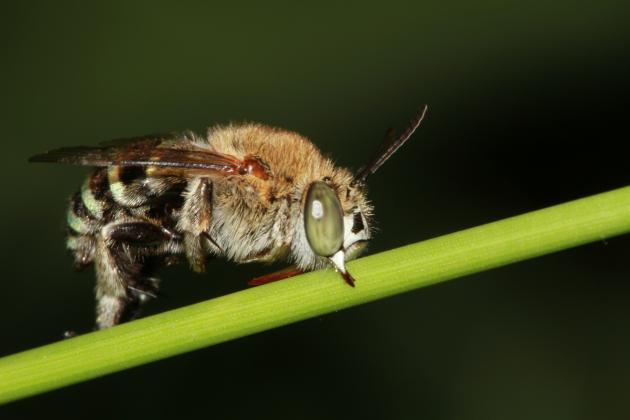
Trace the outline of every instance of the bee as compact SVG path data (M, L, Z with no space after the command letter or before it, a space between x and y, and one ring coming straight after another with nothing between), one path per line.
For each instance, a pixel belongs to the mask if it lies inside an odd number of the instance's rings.
M102 143L96 147L67 147L32 156L29 162L52 162L96 167L77 192L70 199L67 214L67 245L78 269L93 265L96 273L96 329L108 328L137 317L141 304L157 296L159 282L153 275L157 266L177 263L183 255L194 272L204 272L209 257L223 257L236 263L286 261L293 263L288 269L254 279L250 284L260 284L282 279L302 272L333 266L353 288L354 282L344 263L357 257L371 238L372 205L366 196L366 179L406 142L423 120L426 106L412 119L406 130L398 136L390 129L385 140L369 162L355 173L337 166L304 136L287 130L251 123L210 127L205 138L191 132L162 136L146 136Z

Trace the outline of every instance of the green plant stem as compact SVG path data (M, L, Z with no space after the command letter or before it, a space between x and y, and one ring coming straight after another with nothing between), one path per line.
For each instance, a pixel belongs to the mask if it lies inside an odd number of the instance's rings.
M0 402L7 402L197 349L414 289L621 234L630 231L630 186L612 191L458 232L367 257L350 263L349 269L357 280L357 288L349 288L336 273L330 270L309 273L290 279L246 290L139 320L113 328L62 341L0 359Z

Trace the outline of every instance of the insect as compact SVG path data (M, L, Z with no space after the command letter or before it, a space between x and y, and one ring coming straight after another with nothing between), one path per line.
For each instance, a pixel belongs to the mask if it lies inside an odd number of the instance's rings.
M392 129L369 163L354 173L335 165L306 138L294 132L251 123L211 127L205 138L190 132L165 136L148 136L102 143L96 147L70 147L57 149L31 157L30 162L52 162L96 167L78 192L71 197L67 214L67 245L78 268L94 265L96 274L96 329L108 328L136 317L141 304L157 295L159 282L152 274L159 265L176 263L184 255L193 271L203 272L210 257L219 256L238 263L288 260L294 265L283 271L254 279L254 285L277 280L306 271L332 266L354 287L354 280L345 267L345 261L358 257L371 237L370 225L373 207L366 197L366 180L412 135L426 114L426 105L412 120L406 130L397 137Z

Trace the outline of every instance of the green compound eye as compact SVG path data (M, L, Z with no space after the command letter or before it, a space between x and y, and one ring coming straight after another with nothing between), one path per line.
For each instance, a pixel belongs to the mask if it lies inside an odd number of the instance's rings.
M334 190L324 182L320 181L315 181L310 186L307 194L304 212L304 220L307 239L311 248L315 254L323 257L327 257L331 256L341 249L344 237L343 215L340 202Z

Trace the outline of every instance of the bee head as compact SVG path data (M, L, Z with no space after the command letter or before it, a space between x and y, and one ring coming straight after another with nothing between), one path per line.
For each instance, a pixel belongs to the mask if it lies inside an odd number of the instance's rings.
M334 183L331 177L326 177L322 180L313 181L308 187L305 194L303 217L304 221L304 232L311 251L318 257L329 259L350 285L355 285L345 266L345 261L356 258L365 248L370 237L370 230L369 225L372 208L365 196L362 188L350 185L350 174L340 173L334 178L341 178L342 183Z
M365 187L368 176L372 174L407 141L423 120L427 108L426 104L412 120L407 129L398 137L393 130L389 130L385 140L369 162L352 176L344 170L310 183L305 192L303 213L304 223L304 233L311 251L321 260L327 258L343 276L349 285L354 286L354 281L345 268L345 261L356 258L364 249L370 237L369 225L372 212L372 207L365 197Z

